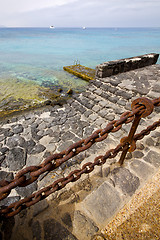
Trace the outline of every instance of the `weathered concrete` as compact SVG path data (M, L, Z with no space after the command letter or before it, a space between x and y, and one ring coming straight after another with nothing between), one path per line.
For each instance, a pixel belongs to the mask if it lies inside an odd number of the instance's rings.
M135 57L123 59L112 61L106 62L97 66L96 69L96 78L103 78L118 74L124 72L125 72L136 69L151 65L155 64L157 62L159 55L160 54L156 54L152 53L151 54L147 54Z

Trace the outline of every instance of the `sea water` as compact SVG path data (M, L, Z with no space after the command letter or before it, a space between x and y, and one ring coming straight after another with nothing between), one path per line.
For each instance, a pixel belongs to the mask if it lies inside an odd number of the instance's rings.
M43 101L45 97L39 94L39 88L43 93L43 89L56 87L64 89L64 92L71 88L76 91L82 91L88 83L78 78L71 75L63 70L63 66L71 65L75 63L76 61L82 65L92 68L101 63L112 60L136 56L148 53L160 53L160 28L87 28L84 30L80 28L56 28L52 29L48 28L0 28L0 103L0 107L6 106L7 107L11 102L16 101L23 105L21 100L24 99L30 106L31 102Z

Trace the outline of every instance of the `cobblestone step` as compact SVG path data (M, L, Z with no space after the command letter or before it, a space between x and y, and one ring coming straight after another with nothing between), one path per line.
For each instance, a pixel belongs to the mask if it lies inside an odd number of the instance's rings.
M130 108L130 104L133 99L142 96L153 98L160 95L160 66L156 65L136 70L100 80L100 79L90 83L85 92L77 95L73 95L73 99L71 99L62 107L56 106L52 107L48 105L46 109L37 110L31 113L25 113L20 116L15 117L0 123L0 165L1 171L0 180L4 178L9 181L13 179L18 170L27 166L40 164L46 157L53 153L61 151L68 147L74 142L91 135L97 128L104 128L108 122L114 119L118 119L121 114ZM45 200L32 207L27 211L25 210L15 218L16 222L12 235L9 239L28 239L76 239L80 240L91 239L113 216L130 199L137 189L143 185L160 167L160 135L157 129L137 144L137 150L133 153L128 153L123 167L119 167L116 163L121 155L114 159L110 159L102 166L95 167L94 171L85 175L75 183L71 183L59 192L53 194ZM81 167L88 161L93 161L97 155L102 155L108 150L116 147L122 137L128 134L131 124L125 124L119 132L109 134L108 138L102 142L96 143L89 149L70 160L55 171L53 171L47 175L41 175L39 179L33 184L28 187L24 191L17 187L2 204L7 205L49 184L61 177L66 176L72 171ZM147 118L142 120L138 128L138 132L159 119L160 106ZM11 234L11 231L2 226L6 234ZM12 229L15 220L13 219L9 228Z

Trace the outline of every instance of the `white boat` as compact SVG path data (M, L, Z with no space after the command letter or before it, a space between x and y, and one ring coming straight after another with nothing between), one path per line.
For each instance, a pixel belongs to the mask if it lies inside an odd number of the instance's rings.
M50 26L51 30L52 29L56 28L54 26Z
M83 30L87 29L85 28L87 27L82 27Z

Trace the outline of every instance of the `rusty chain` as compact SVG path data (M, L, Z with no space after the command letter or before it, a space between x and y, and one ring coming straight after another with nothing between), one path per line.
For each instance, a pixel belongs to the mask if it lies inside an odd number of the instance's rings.
M146 105L140 103L144 101L149 101L144 98L140 98L139 102L137 99L132 107L132 112L129 111L122 114L119 120L115 120L111 122L103 129L96 130L89 138L83 139L78 142L73 144L67 149L57 154L52 155L44 160L39 166L31 166L23 169L17 173L15 179L10 182L3 180L0 183L0 198L1 200L7 197L10 193L12 189L18 186L23 187L28 185L37 180L38 177L43 173L47 171L51 171L56 168L69 159L75 156L81 152L91 147L95 142L99 142L107 138L108 134L111 132L116 132L121 128L123 123L127 124L133 120L135 115L140 114L145 117L146 112L150 110L151 106L148 105L160 106L160 98L155 99L151 101ZM58 190L63 188L67 183L76 181L80 178L83 173L88 173L94 170L94 166L104 164L108 158L114 158L119 152L124 150L128 144L127 142L121 142L115 149L111 149L103 156L99 156L95 158L94 163L88 163L83 165L82 169L71 172L66 178L62 178L56 181L52 184L42 189L28 197L10 205L4 209L0 209L0 214L6 217L10 217L15 215L23 209L32 205L45 198L52 193ZM159 120L140 133L134 136L134 141L140 140L146 135L147 135L156 128L160 125L160 120ZM29 173L30 176L27 180L25 174Z
M95 166L99 166L105 163L108 158L113 158L121 151L127 146L127 143L120 143L115 149L111 149L106 152L105 155L101 155L95 158L93 162L89 162L83 165L81 169L77 169L71 172L67 177L61 178L57 180L50 185L25 198L14 203L13 203L4 209L1 209L0 212L1 215L7 217L11 217L17 214L24 209L31 206L47 197L51 194L65 187L68 183L77 181L81 176L83 174L87 174L93 171ZM159 121L155 122L155 123L139 133L135 135L134 140L136 141L141 139L159 126L160 126L160 118Z

